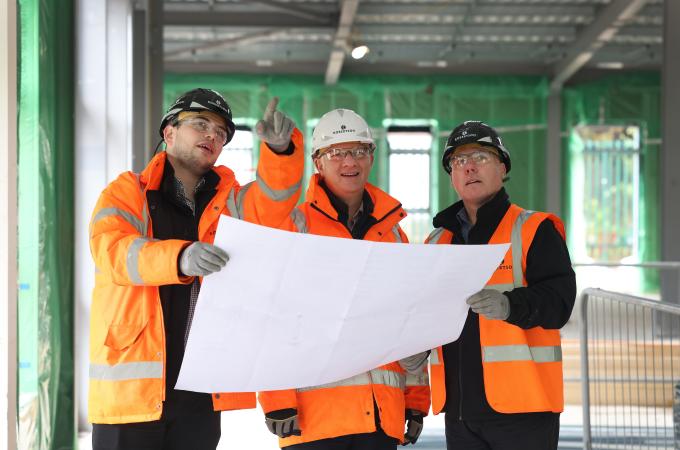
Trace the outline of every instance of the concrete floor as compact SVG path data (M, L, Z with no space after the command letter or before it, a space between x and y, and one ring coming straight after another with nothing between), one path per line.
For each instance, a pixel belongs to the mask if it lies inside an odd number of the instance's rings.
M278 448L277 439L265 429L263 416L260 409L222 413L222 438L217 450L274 450ZM582 448L581 439L582 435L581 428L582 420L581 407L577 405L568 405L561 417L562 435L560 446L560 450ZM444 425L444 415L430 416L425 419L425 426L421 437L416 445L407 447L415 449L445 450ZM78 450L91 450L91 437L89 432L79 433Z

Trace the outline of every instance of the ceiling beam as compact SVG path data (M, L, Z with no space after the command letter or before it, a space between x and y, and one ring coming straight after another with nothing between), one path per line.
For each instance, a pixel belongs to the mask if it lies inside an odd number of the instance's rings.
M170 59L193 56L197 54L226 49L247 44L251 44L268 39L278 34L287 32L289 30L279 29L269 29L245 34L240 36L231 38L214 41L189 47L166 52L164 55L166 59Z
M293 16L311 21L324 22L323 18L319 17L317 13L308 9L293 5L289 3L280 3L270 0L250 0L250 3L255 3L264 5L285 15Z
M222 27L236 26L241 27L259 27L304 28L333 27L336 22L336 14L317 15L313 20L307 17L303 18L298 16L282 14L278 12L247 12L209 11L193 11L189 13L177 10L171 11L166 10L164 14L164 25L169 26L183 26L192 27L199 26Z
M414 63L408 64L398 60L384 61L379 64L348 63L344 65L343 72L359 75L387 75L398 73L405 75L424 75L428 74L451 75L496 75L500 72L510 75L535 75L548 76L546 65L508 62L502 64L471 61L459 64L450 64L445 67L420 67ZM260 64L252 59L226 61L188 61L182 60L166 61L165 67L167 73L188 73L192 74L207 73L276 74L302 74L319 75L323 74L325 63L321 61L269 61L265 64Z
M349 44L349 39L358 7L359 0L341 0L342 2L338 26L333 42L333 46L330 54L325 77L325 83L328 85L334 85L337 81L339 77Z
M550 87L552 91L559 91L563 85L570 77L584 66L602 46L612 39L619 29L645 5L646 0L613 0L600 11L594 21L582 31L575 41L566 51L566 57L554 65L553 77Z

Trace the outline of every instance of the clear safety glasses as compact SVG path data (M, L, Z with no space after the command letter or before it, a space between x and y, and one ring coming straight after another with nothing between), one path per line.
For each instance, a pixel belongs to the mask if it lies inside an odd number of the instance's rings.
M470 153L462 154L455 154L450 157L448 163L450 169L460 169L464 167L468 162L472 162L478 165L484 165L490 162L493 158L497 157L493 153L483 150L477 150Z
M208 120L200 117L192 117L179 121L178 124L186 124L196 131L203 134L214 134L217 141L221 142L222 146L226 145L228 137L228 134L226 130L220 126L214 124Z
M328 160L337 162L344 161L347 156L351 155L353 159L357 160L361 160L366 158L370 156L374 151L368 146L358 146L354 148L337 148L331 147L326 151L320 154L318 158L324 157Z

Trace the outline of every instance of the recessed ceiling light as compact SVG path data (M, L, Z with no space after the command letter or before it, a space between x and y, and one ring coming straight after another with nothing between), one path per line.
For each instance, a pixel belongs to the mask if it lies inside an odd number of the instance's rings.
M369 50L368 46L364 45L361 45L354 47L351 52L351 55L353 59L357 60L362 58L368 54Z

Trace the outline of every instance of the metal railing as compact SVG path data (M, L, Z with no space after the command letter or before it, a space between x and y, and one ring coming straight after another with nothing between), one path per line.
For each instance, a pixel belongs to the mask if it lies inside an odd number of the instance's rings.
M583 416L584 449L680 449L680 305L596 289L587 289L582 292L580 314L580 345Z

